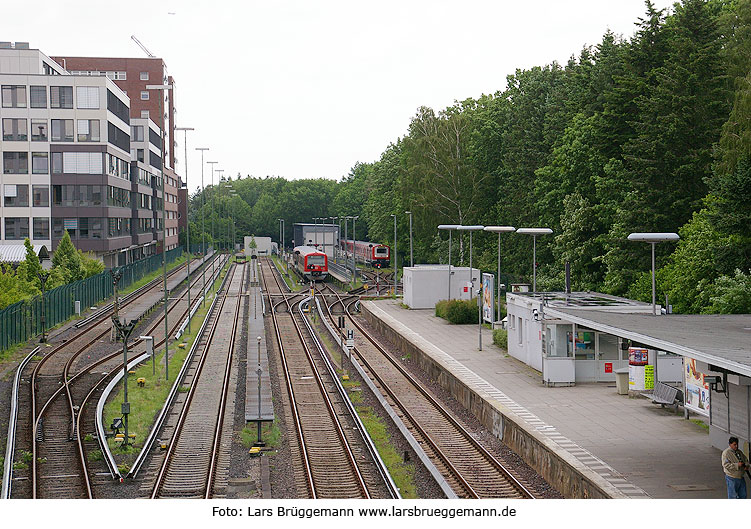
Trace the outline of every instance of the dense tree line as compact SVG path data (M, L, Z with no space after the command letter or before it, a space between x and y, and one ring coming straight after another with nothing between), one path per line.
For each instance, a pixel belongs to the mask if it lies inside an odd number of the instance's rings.
M545 289L562 289L564 262L571 262L573 287L648 300L651 296L649 245L626 241L630 232L678 232L682 239L676 244L658 244L658 297L668 296L677 312L751 312L751 54L751 0L682 0L669 11L657 10L650 0L630 39L607 32L598 44L586 47L564 65L554 63L509 74L505 90L460 102L440 111L422 106L412 118L406 135L387 146L378 161L356 164L343 181L242 178L192 196L191 227L200 233L201 210L219 226L215 233L231 234L230 212L234 208L238 232L278 237L278 218L285 218L289 241L293 222L310 222L313 217L359 214L358 231L372 240L393 245L393 214L397 215L400 259L409 253L407 209L414 213L414 249L416 262L445 262L448 250L447 235L436 230L438 224L478 224L552 228L555 234L538 239L538 283ZM531 238L518 235L502 236L502 265L505 272L518 280L531 276ZM484 270L496 270L496 236L475 236L475 259ZM468 262L466 243L454 244L453 262ZM229 195L230 184L239 196Z

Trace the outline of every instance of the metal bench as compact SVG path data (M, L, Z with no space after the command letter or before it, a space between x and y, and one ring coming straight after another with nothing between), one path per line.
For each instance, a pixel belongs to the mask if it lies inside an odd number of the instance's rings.
M642 395L646 397L656 404L660 404L663 409L665 405L675 406L676 410L678 406L683 404L683 393L681 390L660 382L656 382L654 390L652 393L642 393Z

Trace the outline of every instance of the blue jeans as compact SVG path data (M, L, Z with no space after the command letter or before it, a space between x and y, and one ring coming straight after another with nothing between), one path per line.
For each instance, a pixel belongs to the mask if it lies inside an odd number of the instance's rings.
M726 475L726 480L728 496L729 499L746 499L747 495L745 479L743 478L734 478Z

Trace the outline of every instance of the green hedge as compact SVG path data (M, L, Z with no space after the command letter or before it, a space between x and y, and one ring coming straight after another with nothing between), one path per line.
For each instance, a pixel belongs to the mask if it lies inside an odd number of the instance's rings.
M502 348L507 350L508 346L508 332L504 329L498 328L493 331L493 343L498 346Z
M477 297L470 300L444 300L440 301L436 304L435 311L436 316L445 319L452 324L464 324L477 323L478 319L478 312Z

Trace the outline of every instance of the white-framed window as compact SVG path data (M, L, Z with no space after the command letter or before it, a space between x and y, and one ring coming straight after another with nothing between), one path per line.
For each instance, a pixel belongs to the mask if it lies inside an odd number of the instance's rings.
M142 110L141 113L141 118L145 118L147 119L150 117L149 112L148 110Z
M141 91L140 94L140 99L143 100L149 100L149 92L147 91Z
M99 109L100 107L99 87L93 86L76 86L77 104L77 108L82 109Z
M140 72L140 80L149 80L149 72Z
M78 120L78 134L77 138L79 142L96 142L100 141L100 120Z
M63 173L68 174L103 174L103 168L102 153L96 152L63 152Z

